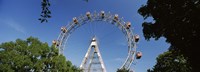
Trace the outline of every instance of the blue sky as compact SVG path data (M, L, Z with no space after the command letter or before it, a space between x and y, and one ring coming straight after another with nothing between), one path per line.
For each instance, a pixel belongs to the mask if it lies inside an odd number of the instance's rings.
M83 0L50 0L51 4L50 10L52 11L52 17L48 23L43 23L41 24L38 20L41 10L40 0L0 0L0 43L9 41L13 41L18 38L25 39L31 36L39 38L42 42L48 42L50 46L53 39L57 39L60 32L60 27L66 25L71 22L73 17L81 16L79 15L83 14L84 15L87 11L94 12L94 11L99 12L103 10L106 12L110 11L113 14L119 14L119 16L124 18L125 21L130 21L134 30L133 32L140 35L140 39L137 50L143 52L143 56L140 60L136 60L134 64L130 67L135 71L140 72L146 72L147 69L152 68L156 61L156 57L160 54L167 50L170 45L165 42L165 38L161 38L161 39L155 42L153 38L149 41L146 41L143 36L142 29L142 23L144 22L143 17L138 14L137 11L142 5L146 3L146 0L89 0L88 3ZM77 66L79 66L90 44L90 40L94 34L97 36L101 53L107 70L107 72L115 72L123 63L127 55L127 43L125 37L121 31L116 27L108 23L104 22L93 22L82 26L72 33L72 34L67 42L64 52L65 57ZM152 19L150 18L144 21L152 21Z

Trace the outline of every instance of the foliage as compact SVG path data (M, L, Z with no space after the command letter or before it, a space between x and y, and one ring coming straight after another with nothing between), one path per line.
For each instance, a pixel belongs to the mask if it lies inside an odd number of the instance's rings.
M117 72L128 72L130 71L124 68L121 69L118 69Z
M148 72L191 72L191 68L188 63L187 60L188 59L184 57L180 52L181 51L175 50L174 50L172 46L169 51L165 52L164 53L159 55L156 60L157 60L157 62L153 69L151 71L149 68Z
M49 9L50 5L50 4L49 0L42 0L41 4L42 8L42 11L40 16L41 16L38 20L42 21L41 22L41 23L46 22L48 22L47 18L51 18L51 14L50 16L51 12Z
M46 22L48 22L48 18L49 18L53 17L49 14L51 14L51 12L49 8L51 5L49 0L42 0L41 5L42 10L40 16L41 17L37 20L40 20L41 23ZM90 0L83 0L87 2Z
M192 66L192 70L194 71L198 70L198 65L199 61L198 57L196 57L199 46L197 45L199 44L198 41L200 41L200 1L198 0L148 0L147 4L142 6L138 11L144 18L145 19L149 17L153 17L154 21L150 22L145 22L142 24L143 28L143 31L145 39L148 40L151 38L155 38L157 41L160 37L164 37L166 38L166 42L170 43L174 48L175 49L180 50L180 51L184 56L188 57L188 61L190 62Z
M43 43L38 40L37 38L30 37L25 40L17 39L14 43L13 41L0 44L0 72L26 72L30 71L41 72L41 71L48 72L80 72L80 69L76 68L78 67L73 66L71 62L66 60L66 58L62 55L58 55L58 49L53 46L49 47L47 43Z
M87 2L90 0L85 0Z

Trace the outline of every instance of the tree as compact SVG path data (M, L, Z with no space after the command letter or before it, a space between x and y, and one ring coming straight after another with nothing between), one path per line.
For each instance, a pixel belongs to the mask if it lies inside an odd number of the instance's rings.
M117 72L128 72L130 71L124 68L121 69L118 69Z
M51 5L49 0L42 0L41 4L42 12L41 10L40 18L37 20L40 20L41 23L46 22L48 22L48 18L49 18L53 17L51 15L51 10L49 8ZM90 0L83 0L87 2Z
M151 38L155 38L157 41L160 37L164 37L166 38L166 42L170 43L174 48L175 49L180 50L180 51L185 57L189 57L188 58L189 63L191 63L193 72L194 71L197 71L198 69L199 60L197 56L199 45L198 46L200 39L200 1L198 0L148 0L147 4L141 7L138 11L144 18L145 19L152 16L154 21L150 22L145 22L142 24L143 28L143 31L145 39L148 40Z
M49 9L50 5L51 5L49 1L50 0L42 0L41 4L42 8L41 15L40 13L40 17L41 18L37 19L41 21L41 23L46 22L48 22L48 20L46 19L51 18L51 14L50 16L51 12Z
M70 72L80 72L80 69L76 68L78 67L73 66L71 62L66 60L66 58L62 55L58 55L58 49L53 46L49 47L47 43L43 43L38 40L39 39L32 37L30 37L25 40L17 39L14 43L13 41L0 44L0 72L24 72L33 71L38 72L42 71L49 72Z
M152 70L148 69L150 70L147 70L147 72L191 72L191 68L188 62L187 63L187 58L184 57L183 54L180 53L180 51L172 49L174 48L172 46L169 51L165 52L164 53L159 55L156 60L157 60L157 62L155 66L154 66Z

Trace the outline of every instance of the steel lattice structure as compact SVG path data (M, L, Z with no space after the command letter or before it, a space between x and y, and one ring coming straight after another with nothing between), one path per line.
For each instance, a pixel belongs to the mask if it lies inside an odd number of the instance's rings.
M106 72L106 69L102 58L98 45L98 41L97 43L96 37L93 37L91 41L91 43L86 53L84 58L83 59L82 64L81 62L80 69L84 70L82 71L84 72ZM93 66L94 65L100 65L100 66L93 69L92 70Z
M133 34L132 27L131 29L131 24L130 22L126 22L123 20L123 16L121 19L118 15L119 14L112 14L109 12L105 13L107 12L102 11L99 13L96 12L92 13L88 12L84 15L78 16L80 17L74 17L72 21L73 22L71 22L65 26L61 27L61 31L57 39L58 40L53 40L53 44L59 49L59 54L63 54L63 50L65 46L65 44L69 37L71 33L81 26L90 22L99 21L104 21L114 25L120 29L122 31L126 38L128 43L128 55L125 61L121 67L122 68L129 69L131 65L135 58L136 55L137 57L136 51L136 47L138 46L136 46L139 39L139 36L137 34Z

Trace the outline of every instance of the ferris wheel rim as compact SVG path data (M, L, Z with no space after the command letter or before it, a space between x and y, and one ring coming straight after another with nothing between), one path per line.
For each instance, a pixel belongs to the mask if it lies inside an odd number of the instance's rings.
M93 12L95 13L86 12L86 15L82 15L78 17L74 17L72 22L69 23L65 26L61 27L61 31L57 39L57 43L55 43L56 48L60 49L59 50L59 54L63 54L63 50L66 44L67 40L73 31L74 31L79 27L83 25L88 23L89 22L100 21L109 22L107 23L112 24L118 27L123 33L126 37L128 44L128 55L125 61L121 67L120 68L120 69L124 68L129 69L131 65L135 58L136 52L136 48L137 48L136 46L137 42L135 40L133 32L130 26L132 25L127 26L129 25L126 25L131 23L129 22L125 22L121 17L120 19L118 14L114 14L114 15L109 12L107 13L103 11L102 11L99 13Z

